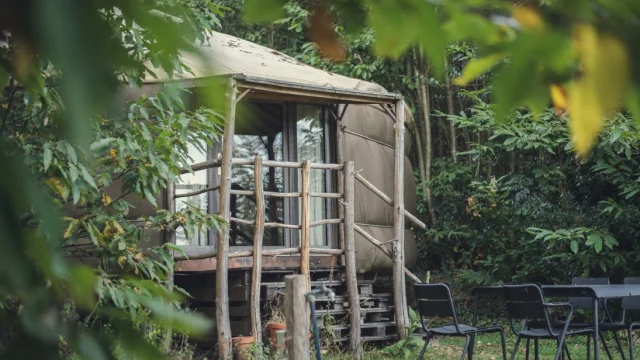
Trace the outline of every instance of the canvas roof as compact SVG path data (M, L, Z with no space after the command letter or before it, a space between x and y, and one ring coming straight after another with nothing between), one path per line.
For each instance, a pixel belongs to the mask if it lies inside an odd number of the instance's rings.
M375 93L385 96L394 95L389 93L381 86L374 83L348 77L310 66L275 50L229 35L213 31L205 43L199 46L200 54L190 53L182 53L182 61L192 70L193 74L186 72L174 75L175 80L195 79L213 76L223 76L227 75L240 76L246 79L279 81L285 84L316 87L325 89ZM153 83L169 81L169 77L161 71L157 71L158 79L147 76L145 83Z

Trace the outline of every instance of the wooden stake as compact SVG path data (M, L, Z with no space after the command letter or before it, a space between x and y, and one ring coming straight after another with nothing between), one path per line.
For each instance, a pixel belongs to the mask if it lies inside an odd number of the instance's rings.
M343 164L344 160L343 147L344 149L344 133L342 127L343 125L342 116L336 118L336 160L338 164ZM342 171L338 171L337 176L337 193L344 193L344 174ZM339 229L339 248L345 250L344 237L344 227L340 226ZM344 219L344 206L338 206L338 219ZM346 105L339 105L337 111L341 113L340 108L342 108L342 115L346 110ZM343 255L340 260L340 264L345 264L345 259Z
M398 338L402 339L406 337L406 331L409 323L407 305L405 281L404 268L404 235L405 231L404 224L404 138L405 124L404 126L405 115L405 104L404 100L399 100L396 104L396 109L394 163L394 237L397 241L393 244L393 286L395 313L395 318Z
M228 278L229 226L224 226L218 235L217 248L216 291L216 323L218 342L218 358L224 360L232 360L231 331L229 313ZM228 222L230 218L230 200L232 155L235 124L236 100L236 87L235 80L231 78L228 81L229 106L224 128L221 169L220 186L219 214L222 219Z
M354 358L360 360L361 354L360 308L359 297L357 283L355 247L355 219L354 215L355 211L354 196L354 177L355 173L353 161L344 162L344 200L345 204L344 219L344 235L345 253L346 281L350 311L350 343Z
M255 191L256 209L256 214L253 243L254 244L253 257L253 263L251 287L251 318L252 332L256 344L262 344L262 330L260 312L260 294L261 282L262 260L262 251L265 217L265 201L263 193L262 164L262 159L257 156L254 160Z
M303 275L287 275L285 278L285 306L286 328L286 343L288 358L290 360L310 360L309 331L309 312L300 310L309 308L305 295L307 288L307 278Z
M309 260L310 236L310 161L307 160L303 162L301 177L302 186L301 191L301 240L300 247L301 251L300 260L301 274L305 276L309 285L310 283L310 264Z
M360 174L356 174L355 178L375 194L381 199L393 207L393 200L383 192L376 187L370 182ZM405 216L411 220L414 224L423 229L426 229L426 225L405 209L404 212Z
M166 210L170 212L174 212L174 190L175 186L173 182L169 181L166 188ZM165 243L170 243L175 244L175 233L174 229L167 228L164 233L165 237ZM167 331L165 339L165 350L167 353L171 350L172 342L172 330L170 327ZM167 273L168 286L168 290L172 292L174 285L174 270L172 267ZM171 255L174 256L174 251L170 250Z
M379 249L386 255L393 260L393 256L392 252L387 249L382 242L379 241L372 236L363 229L357 225L354 226L355 231L361 235L367 240ZM404 271L406 276L408 276L417 283L421 282L419 278L409 270L405 266Z

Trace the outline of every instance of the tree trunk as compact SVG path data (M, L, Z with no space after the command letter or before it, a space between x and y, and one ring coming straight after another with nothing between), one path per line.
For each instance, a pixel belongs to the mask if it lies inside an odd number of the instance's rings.
M445 77L445 81L447 104L447 111L449 115L455 115L454 99L454 95L450 77L448 71ZM449 121L450 129L450 146L451 156L454 163L458 162L457 161L456 155L457 149L457 137L455 125L453 121ZM448 60L445 55L445 64L449 65L448 64Z
M422 51L420 51L419 64L416 64L416 72L419 68L420 70L417 75L417 80L419 84L419 94L420 104L422 108L422 118L424 127L425 139L424 155L425 165L425 183L423 183L423 190L425 195L430 218L433 225L436 221L435 211L433 205L431 190L427 183L431 179L432 149L431 120L430 113L431 113L429 88L426 82L428 78L428 68L422 55Z

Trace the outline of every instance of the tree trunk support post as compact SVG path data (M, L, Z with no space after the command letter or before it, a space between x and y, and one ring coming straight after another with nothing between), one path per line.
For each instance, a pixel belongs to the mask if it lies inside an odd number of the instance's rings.
M302 165L301 178L301 222L300 263L300 273L305 276L307 281L307 286L310 287L310 222L310 166L311 164L309 160L305 160Z
M336 131L335 135L336 141L336 160L338 164L344 164L344 158L343 149L344 139L343 124L342 120L344 113L346 110L346 104L336 106L336 113L334 114L335 120L335 127ZM344 171L337 171L337 189L338 193L344 194ZM343 250L345 249L344 238L344 227L340 226L338 231L339 233L339 248ZM344 206L338 206L338 218L344 219ZM344 256L340 256L340 264L344 265L346 261Z
M285 302L286 334L285 341L289 360L310 360L309 329L310 321L308 311L302 311L300 310L309 308L305 295L307 291L307 278L303 275L287 275L285 278Z
M175 211L175 201L174 197L175 187L174 182L170 181L167 183L166 192L165 203L167 211L171 212ZM171 228L167 228L164 233L165 239L165 243L175 244L175 230ZM168 353L171 350L173 334L171 328L168 328L165 337L165 349ZM168 290L173 292L174 284L174 268L173 267L167 272ZM175 254L173 250L169 250L172 260Z
M229 232L229 226L225 225L219 233L217 241L216 297L216 323L218 342L218 355L219 359L228 360L232 359L231 331L229 313L228 274ZM220 187L219 215L228 223L230 219L230 198L233 142L235 127L235 122L237 89L235 80L231 78L227 83L228 106L224 128L221 168Z
M355 209L354 198L355 176L354 161L344 162L343 176L344 182L344 200L345 204L344 219L344 248L346 272L346 282L348 295L348 299L350 306L350 345L355 359L360 360L362 353L360 323L360 306L357 282L355 248Z
M254 237L253 264L251 286L251 320L252 332L256 344L262 344L262 330L260 308L260 293L261 283L262 261L262 252L265 217L265 206L264 191L262 173L262 159L257 156L254 160L255 191L256 207L256 215L254 231Z
M402 339L406 337L407 328L409 323L406 294L406 290L404 268L404 236L405 232L404 195L404 143L405 121L405 100L400 100L396 103L395 112L396 119L394 128L395 132L394 167L394 237L396 240L393 244L393 288L395 311L395 318L398 338Z

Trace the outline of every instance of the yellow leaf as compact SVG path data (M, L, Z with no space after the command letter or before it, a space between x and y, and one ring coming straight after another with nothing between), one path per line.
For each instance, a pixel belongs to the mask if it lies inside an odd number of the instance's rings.
M543 26L543 22L540 16L538 11L534 8L529 6L514 6L512 13L513 16L523 28L533 30L541 30Z
M468 62L463 70L462 75L454 80L454 84L461 86L465 86L477 77L490 69L494 66L500 61L504 58L504 54L500 53L496 53L483 57L474 59Z
M126 258L125 256L121 256L119 257L118 258L118 263L122 266L126 262Z
M143 254L140 252L138 252L134 257L137 261L141 261L143 258Z
M103 193L102 195L102 199L101 200L104 205L107 206L111 203L112 200L111 199L107 194Z
M563 86L553 84L550 87L551 98L555 109L557 114L564 111L568 111L568 103L566 90Z
M602 127L605 118L613 114L620 106L626 95L629 85L630 69L629 58L626 47L620 40L610 35L600 34L590 25L582 25L577 27L573 37L574 45L580 61L582 73L580 78L575 81L569 89L569 102L571 118L570 127L574 147L579 156L585 156L593 146Z
M119 234L123 234L124 232L124 231L120 224L116 221L112 221L113 226L116 228Z
M64 186L61 181L57 178L53 177L45 179L45 182L54 192L64 198L66 193L66 190Z
M70 238L78 224L78 220L77 219L73 219L69 224L64 234L64 238L66 239Z

